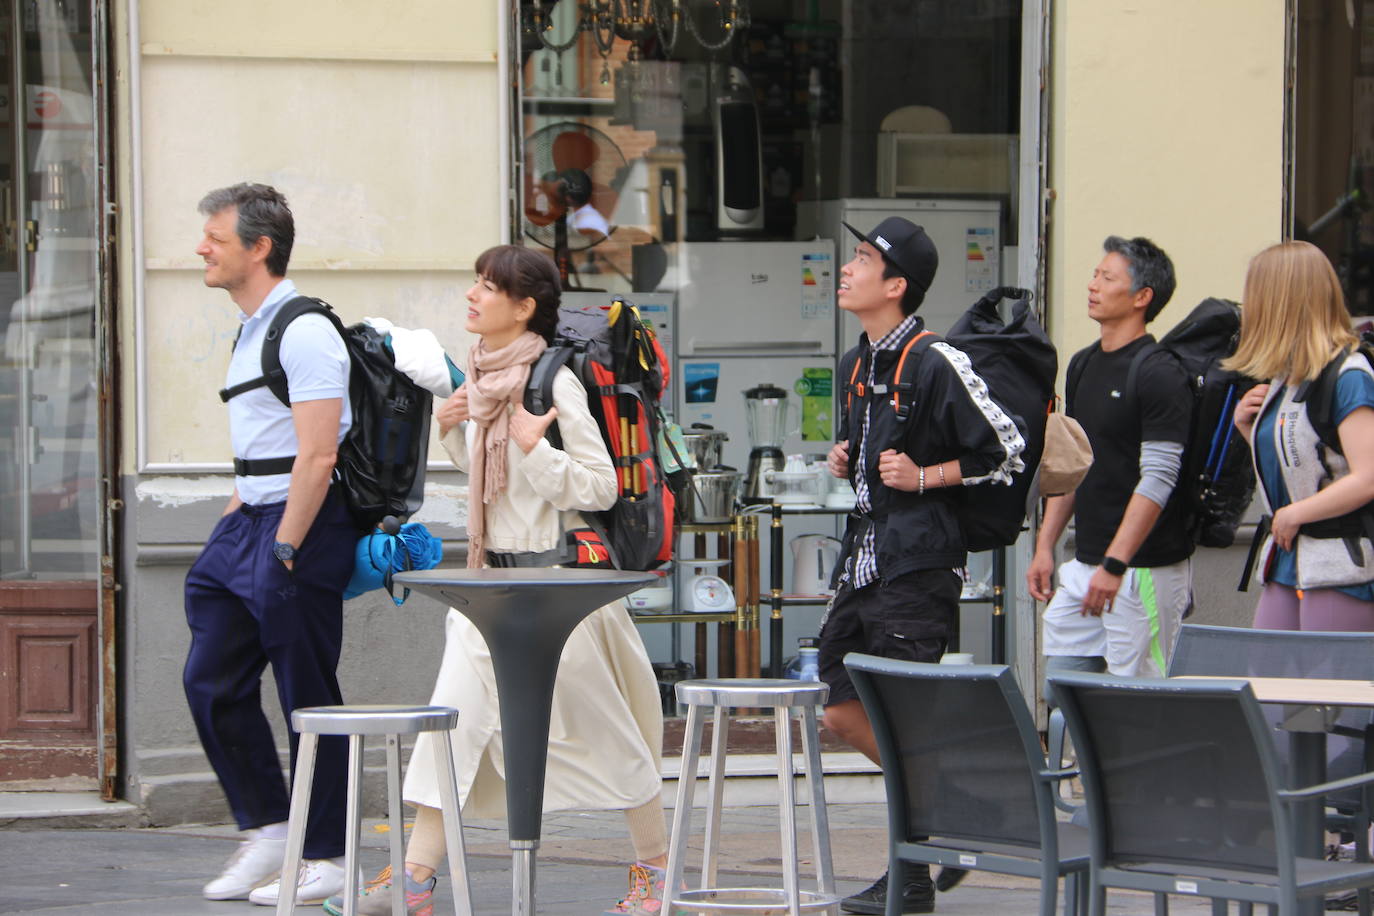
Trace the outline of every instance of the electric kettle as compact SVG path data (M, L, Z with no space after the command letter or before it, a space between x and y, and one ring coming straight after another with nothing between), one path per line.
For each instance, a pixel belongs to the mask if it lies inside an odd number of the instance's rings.
M793 555L793 565L792 594L812 596L833 594L830 584L831 574L840 555L842 542L836 538L822 535L801 535L793 539L790 544Z

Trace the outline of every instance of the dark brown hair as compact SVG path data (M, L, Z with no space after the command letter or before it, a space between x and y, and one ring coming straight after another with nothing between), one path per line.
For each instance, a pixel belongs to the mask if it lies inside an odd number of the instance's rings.
M557 326L561 289L559 274L552 258L543 253L518 245L499 245L486 250L478 257L475 268L477 273L492 283L503 293L517 300L533 298L536 307L527 328L551 342Z

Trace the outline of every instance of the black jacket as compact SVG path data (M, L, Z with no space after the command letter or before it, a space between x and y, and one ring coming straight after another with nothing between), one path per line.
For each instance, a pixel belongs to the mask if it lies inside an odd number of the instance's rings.
M878 574L886 580L915 570L962 567L967 561L966 547L958 516L963 487L928 489L923 495L885 487L876 469L881 451L891 448L904 452L919 466L930 466L957 458L965 485L985 481L1007 482L1022 466L1020 455L1026 444L1015 423L989 395L985 384L973 369L966 355L935 335L913 345L901 374L911 387L900 395L906 418L902 422L892 402L895 370L906 342L924 329L920 319L894 350L877 351L875 386L849 384L865 382L873 352L866 335L840 361L840 379L846 386L841 395L840 439L848 442L851 483L861 471L868 483L872 506L869 518L851 518L845 535L846 557L855 549L857 535L870 521L875 527ZM866 467L858 468L864 407L871 403Z

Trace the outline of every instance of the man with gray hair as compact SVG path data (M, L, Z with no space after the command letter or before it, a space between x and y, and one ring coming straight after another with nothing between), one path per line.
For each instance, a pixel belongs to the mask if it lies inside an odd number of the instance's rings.
M248 834L221 874L203 888L204 897L276 905L290 802L272 732L260 700L261 675L270 662L288 729L293 770L299 736L288 727L292 710L343 702L335 674L342 643L342 594L350 575L359 533L333 480L337 448L352 424L348 392L351 362L342 338L326 316L308 313L290 322L280 336L279 357L286 376L290 405L282 403L263 382L262 349L274 316L299 296L285 275L294 239L294 220L284 196L262 184L240 184L208 193L198 207L207 218L196 253L204 259L204 284L227 291L240 312L241 325L221 395L227 402L236 476L233 496L185 580L185 611L193 638L182 678L197 732L239 828ZM342 891L348 748L341 737L320 740L300 873L289 881L298 903L319 902Z
M1093 447L1093 466L1075 493L1049 498L1026 579L1033 598L1049 602L1044 612L1043 646L1049 669L1106 670L1121 676L1164 676L1183 616L1192 603L1191 556L1194 546L1187 530L1177 483L1191 419L1192 398L1187 377L1177 359L1157 346L1145 327L1166 306L1176 286L1170 257L1148 239L1111 236L1104 243L1104 254L1088 287L1088 316L1100 324L1100 341L1074 355L1067 370L1066 411L1081 423ZM1075 519L1076 555L1059 566L1059 588L1052 588L1053 551L1071 516Z

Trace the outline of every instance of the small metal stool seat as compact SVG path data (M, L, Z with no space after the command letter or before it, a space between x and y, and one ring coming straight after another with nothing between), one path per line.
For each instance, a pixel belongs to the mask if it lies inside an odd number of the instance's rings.
M663 911L672 913L674 905L685 910L733 913L785 908L790 915L834 909L839 901L835 891L815 708L828 698L828 686L821 682L780 679L717 679L680 681L676 685L677 700L688 707L681 770L671 831ZM783 888L717 887L719 837L730 708L771 708L775 719L783 877ZM680 890L685 869L686 842L692 815L692 803L707 707L714 709L706 827L700 890ZM802 749L807 783L817 885L814 890L800 889L795 818L795 802L790 713L794 709L800 712Z
M292 712L292 725L300 735L277 915L288 916L295 911L294 877L300 865L319 735L349 736L349 760L344 905L344 916L355 916L358 896L358 855L360 846L363 739L367 736L386 736L390 860L394 889L403 888L404 874L400 750L400 735L450 731L457 725L458 710L439 706L362 705L300 708ZM455 916L471 916L473 910L463 840L456 772L449 740L434 741L444 825L455 904ZM406 894L392 893L393 915L402 916L406 913Z

